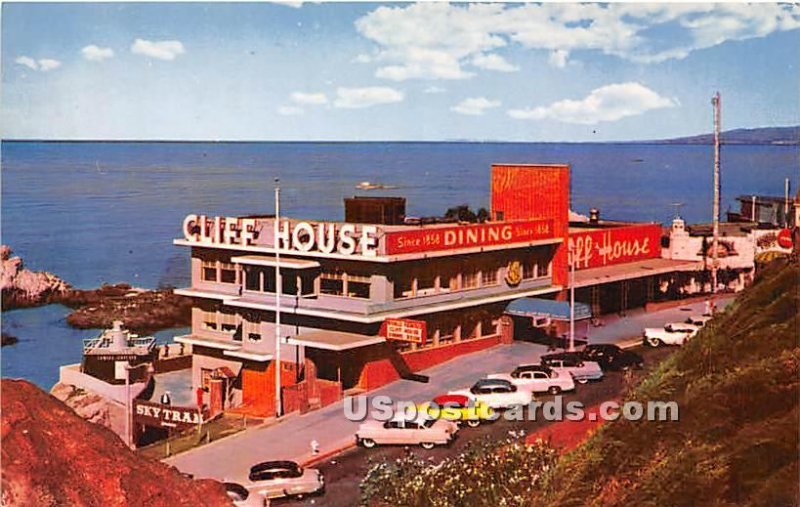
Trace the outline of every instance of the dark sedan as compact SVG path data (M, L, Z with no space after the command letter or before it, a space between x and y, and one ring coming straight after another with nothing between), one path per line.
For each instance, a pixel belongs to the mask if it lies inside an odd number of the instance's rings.
M603 370L615 370L613 371L626 370L632 368L641 369L644 365L644 360L641 355L631 351L622 349L619 346L611 344L592 344L587 346L579 353L584 360L597 362Z

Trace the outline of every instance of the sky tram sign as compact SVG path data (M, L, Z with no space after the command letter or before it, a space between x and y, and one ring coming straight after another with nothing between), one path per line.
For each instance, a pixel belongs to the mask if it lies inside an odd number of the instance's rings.
M134 400L133 404L134 418L134 422L148 426L170 428L187 428L196 426L203 423L203 418L197 407L184 407L168 405L141 400Z

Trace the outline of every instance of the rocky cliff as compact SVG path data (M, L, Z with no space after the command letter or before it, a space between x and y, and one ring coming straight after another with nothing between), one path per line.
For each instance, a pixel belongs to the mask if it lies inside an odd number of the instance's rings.
M191 480L165 464L144 458L129 450L110 430L83 420L61 402L27 382L2 379L2 415L0 421L0 434L2 438L2 505L68 506L216 506L231 505L220 482L207 480Z
M25 269L22 259L12 255L10 247L3 245L0 249L0 290L2 294L2 309L7 309L37 306L55 301L66 291L71 288L68 284L53 274L45 272L36 272Z

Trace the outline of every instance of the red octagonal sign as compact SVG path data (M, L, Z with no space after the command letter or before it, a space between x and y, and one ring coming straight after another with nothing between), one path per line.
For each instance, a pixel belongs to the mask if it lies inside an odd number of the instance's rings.
M779 233L777 237L777 242L780 247L785 248L792 248L793 244L792 236L791 231L787 228L783 228Z

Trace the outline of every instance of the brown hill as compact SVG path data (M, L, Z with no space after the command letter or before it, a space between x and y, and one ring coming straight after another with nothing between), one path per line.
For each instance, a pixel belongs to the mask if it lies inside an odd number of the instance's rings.
M192 480L164 464L138 456L124 445L110 430L83 420L61 402L26 381L2 379L2 400L1 435L2 439L2 505L17 506L211 506L231 505L220 482L208 480Z

